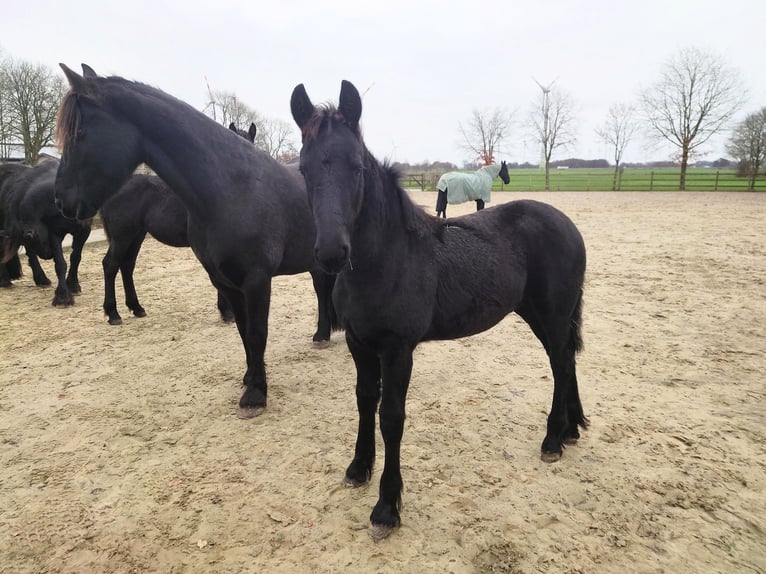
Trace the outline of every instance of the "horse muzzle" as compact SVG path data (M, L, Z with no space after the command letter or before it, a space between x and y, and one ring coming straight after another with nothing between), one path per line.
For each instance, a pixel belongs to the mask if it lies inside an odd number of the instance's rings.
M315 247L315 257L320 266L325 273L335 274L339 273L349 266L350 268L350 246L344 243L330 248L325 247L321 247L317 244Z

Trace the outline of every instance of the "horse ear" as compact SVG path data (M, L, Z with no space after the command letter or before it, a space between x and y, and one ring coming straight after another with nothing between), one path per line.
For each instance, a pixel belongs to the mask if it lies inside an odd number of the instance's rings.
M59 63L70 85L70 88L73 93L84 94L88 92L87 84L84 78L69 68L64 63Z
M81 62L81 66L83 71L83 77L86 78L94 78L98 77L96 73L93 69L93 68L86 64Z
M257 128L254 122L251 122L248 132L248 137L251 142L254 143L257 131Z
M314 112L314 106L310 100L303 84L300 84L295 87L291 97L291 111L294 119L298 127L302 129L312 116Z
M339 100L339 111L350 125L352 128L357 129L361 118L362 106L361 98L359 92L351 82L343 80L341 86L341 90Z

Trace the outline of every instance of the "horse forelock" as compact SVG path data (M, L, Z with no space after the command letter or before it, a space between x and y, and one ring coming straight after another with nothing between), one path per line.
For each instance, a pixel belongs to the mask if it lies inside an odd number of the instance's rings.
M320 133L326 130L330 130L337 125L344 125L350 129L361 142L361 132L358 126L351 126L341 112L332 104L324 104L319 106L315 107L313 115L304 125L301 131L303 142L316 140Z

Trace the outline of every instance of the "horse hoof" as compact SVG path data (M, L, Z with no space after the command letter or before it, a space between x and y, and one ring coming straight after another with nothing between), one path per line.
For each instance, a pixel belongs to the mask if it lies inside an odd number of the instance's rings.
M133 313L135 317L140 318L146 317L146 312L142 309L138 311L134 311Z
M541 452L541 461L548 463L556 462L562 458L562 452Z
M324 349L329 348L330 344L330 340L314 340L312 343L313 348L318 349Z
M392 526L371 524L367 532L374 542L377 542L389 536L394 529Z
M249 419L257 417L262 414L265 410L266 406L258 406L254 407L240 407L237 414L238 418L243 419Z
M60 300L54 299L51 304L55 307L66 308L64 307L69 307L74 305L74 299L72 298L73 299Z
M357 488L366 484L366 482L360 481L355 480L345 475L341 483L343 487L350 488Z
M118 319L109 319L108 322L111 325L122 325L122 319L120 318L116 318Z
M579 442L577 437L569 437L565 439L564 439L563 443L566 445L570 446L575 445Z

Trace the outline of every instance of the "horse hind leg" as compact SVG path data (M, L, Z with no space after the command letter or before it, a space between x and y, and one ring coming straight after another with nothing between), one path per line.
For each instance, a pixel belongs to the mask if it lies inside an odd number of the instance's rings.
M588 423L582 408L577 385L575 356L582 346L580 335L580 321L581 299L579 298L572 313L558 313L552 310L539 309L531 305L526 305L518 310L519 315L527 322L534 333L542 343L548 355L554 380L554 389L551 410L548 416L546 434L541 447L541 459L546 462L554 462L562 457L564 444L574 444L580 436L578 427L586 428Z

